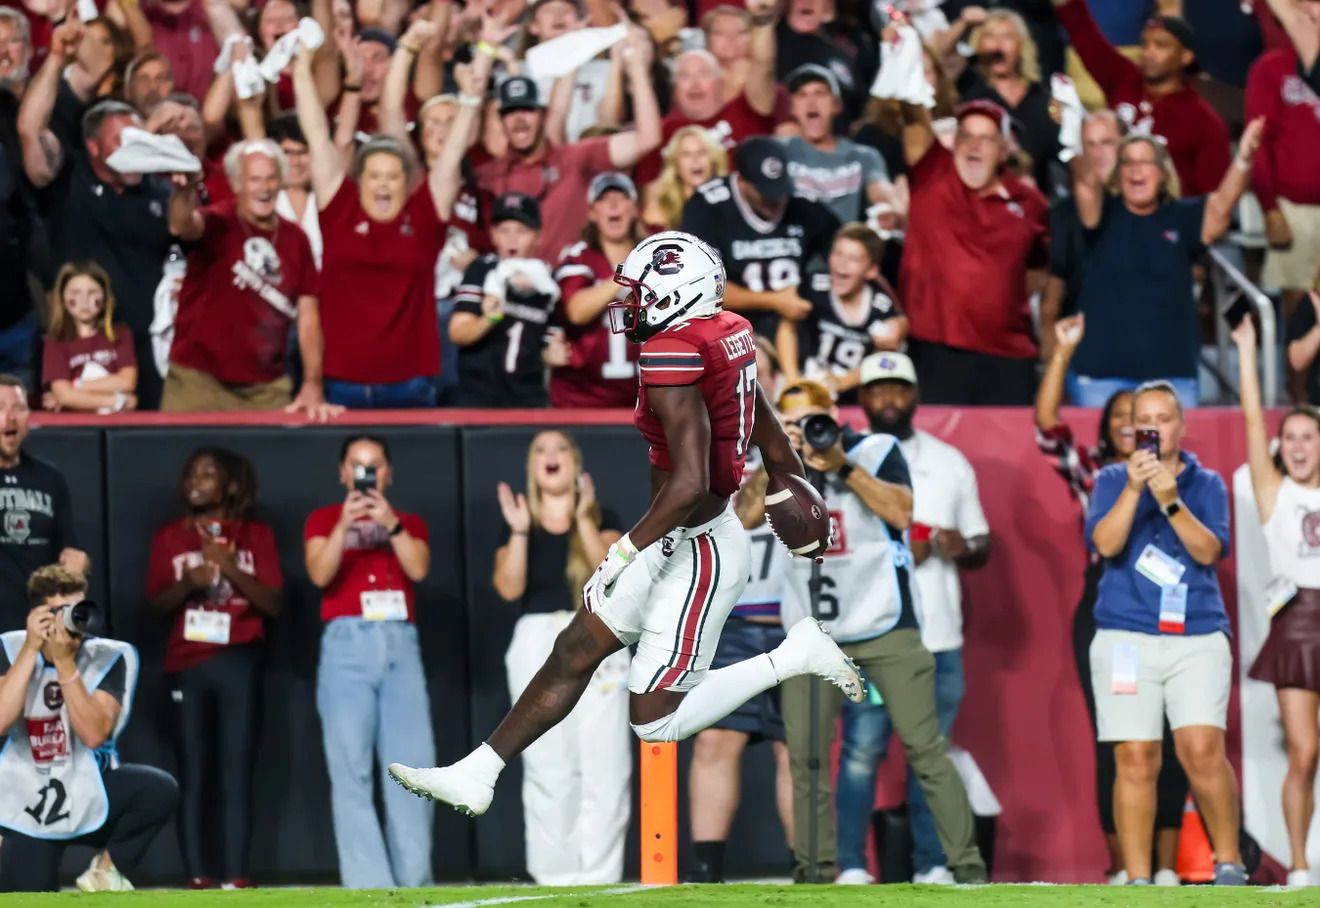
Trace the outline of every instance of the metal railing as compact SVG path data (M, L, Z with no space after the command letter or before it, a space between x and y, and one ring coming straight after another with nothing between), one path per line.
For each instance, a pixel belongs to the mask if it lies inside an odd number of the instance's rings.
M1221 381L1236 392L1238 384L1226 374L1231 343L1230 330L1221 314L1242 299L1246 299L1254 308L1258 317L1260 348L1261 384L1264 407L1276 407L1279 397L1280 372L1279 368L1276 319L1272 301L1263 291L1249 281L1219 248L1210 248L1209 253L1211 285L1214 293L1216 344L1218 353L1217 374Z

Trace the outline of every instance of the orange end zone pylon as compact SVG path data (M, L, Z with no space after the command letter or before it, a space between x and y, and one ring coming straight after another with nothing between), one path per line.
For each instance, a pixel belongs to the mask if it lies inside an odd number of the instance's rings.
M678 881L677 845L678 841L678 814L677 793L678 747L676 743L650 743L642 741L641 746L640 777L641 781L640 802L641 817L640 821L641 845L640 880L643 885L675 885Z

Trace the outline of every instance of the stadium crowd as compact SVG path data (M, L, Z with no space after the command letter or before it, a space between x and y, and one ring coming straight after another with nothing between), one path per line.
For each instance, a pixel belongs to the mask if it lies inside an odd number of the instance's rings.
M310 0L2 0L0 21L0 372L18 376L34 408L80 412L285 410L323 421L350 407L631 407L636 400L637 348L608 327L614 268L646 233L682 228L715 246L727 267L725 304L753 322L770 397L797 418L860 402L874 430L898 437L917 492L910 553L923 598L942 603L933 629L900 606L883 645L925 659L935 704L844 707L846 770L839 781L838 867L827 803L798 789L809 751L802 711L702 733L692 774L699 875L717 880L730 819L729 778L745 743L777 739L780 809L802 878L837 871L868 882L854 793L871 785L891 727L909 747L917 875L937 883L976 863L969 815L944 749L963 689L957 571L985 563L991 539L966 459L910 425L921 403L1035 405L1040 444L1087 510L1088 592L1078 610L1078 668L1090 693L1092 669L1119 685L1143 635L1182 632L1202 674L1168 682L1172 730L1098 681L1089 704L1100 741L1097 786L1114 879L1160 880L1189 785L1219 845L1227 882L1239 871L1237 803L1219 735L1179 733L1223 724L1229 658L1217 649L1227 622L1210 566L1224 547L1223 484L1178 449L1183 408L1198 404L1206 251L1258 207L1267 252L1258 282L1279 296L1295 397L1320 403L1320 3L1313 0L1005 0L985 7L956 0L746 0L745 4L659 0ZM389 449L366 435L346 442L338 463L349 498L308 518L306 572L324 592L320 702L339 840L346 885L416 885L429 880L429 810L391 791L383 833L370 798L373 748L432 762L430 729L414 726L387 743L366 718L424 701L411 589L430 566L426 525L388 503ZM183 469L184 519L161 529L151 549L150 604L175 623L167 664L179 705L180 835L194 884L245 884L250 780L228 780L221 859L200 852L201 754L214 738L250 761L257 644L283 584L268 527L250 519L256 483L242 456L204 448ZM549 431L533 442L523 496L502 485L497 498L508 529L492 568L498 596L524 608L507 664L515 698L622 522L599 506L572 439ZM549 831L567 822L562 772L584 756L576 725L527 754L528 868L548 883L618 879L628 774L609 780L616 802L590 805L611 836L571 843ZM1315 694L1288 699L1293 870L1306 874L1304 846L1316 766ZM87 569L69 530L65 484L22 457L7 434L0 465L53 492L49 551L30 554L3 582L19 590L40 564ZM1257 406L1247 413L1253 481L1262 519L1314 491L1314 461L1270 462ZM761 590L734 612L749 647L773 647L779 593ZM1064 398L1103 410L1100 448L1079 452L1057 410ZM1258 676L1287 690L1320 687L1320 664L1288 664L1282 638ZM819 810L832 841L809 861L792 832ZM599 677L582 728L621 709L618 684ZM1245 396L1253 387L1256 338L1247 320L1236 330ZM1165 446L1134 457L1133 422L1161 425ZM853 463L814 454L848 500ZM213 695L237 711L204 719L190 704ZM1133 538L1182 553L1152 568ZM1154 596L1158 628L1122 617ZM4 420L16 420L18 391L0 381ZM383 694L369 703L345 700L362 678ZM1293 593L1320 588L1297 566ZM738 515L750 532L764 526L755 507ZM1311 634L1292 605L1294 639ZM384 625L339 620L369 611Z

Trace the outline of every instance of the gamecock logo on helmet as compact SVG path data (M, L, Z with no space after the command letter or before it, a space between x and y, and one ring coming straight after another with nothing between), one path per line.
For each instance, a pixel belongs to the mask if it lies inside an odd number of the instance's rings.
M666 244L656 248L653 253L652 267L659 274L667 276L677 274L682 270L681 248L674 244Z

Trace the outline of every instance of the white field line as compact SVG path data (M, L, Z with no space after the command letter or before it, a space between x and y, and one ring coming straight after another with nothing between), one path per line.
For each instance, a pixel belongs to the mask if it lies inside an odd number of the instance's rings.
M652 888L648 886L633 885L623 887L587 892L576 890L560 893L554 893L519 896L505 896L459 902L440 903L426 908L481 908L518 903L553 900L568 898L580 898L584 896L604 896L629 894Z

